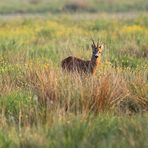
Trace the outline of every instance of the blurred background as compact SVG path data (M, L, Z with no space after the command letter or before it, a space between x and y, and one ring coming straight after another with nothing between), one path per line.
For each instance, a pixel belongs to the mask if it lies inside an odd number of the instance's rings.
M76 12L86 12L90 13L101 12L139 12L148 11L148 1L146 0L0 0L0 14L20 13L46 13L44 12L52 13L71 12L69 13Z

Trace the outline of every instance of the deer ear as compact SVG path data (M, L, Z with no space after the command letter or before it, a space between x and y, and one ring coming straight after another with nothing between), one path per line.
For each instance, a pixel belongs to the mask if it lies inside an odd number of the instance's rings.
M99 49L103 49L104 47L105 46L101 45L100 44Z
M99 51L102 52L104 48L104 46L103 45L99 45Z
M91 47L94 48L94 45L92 43Z

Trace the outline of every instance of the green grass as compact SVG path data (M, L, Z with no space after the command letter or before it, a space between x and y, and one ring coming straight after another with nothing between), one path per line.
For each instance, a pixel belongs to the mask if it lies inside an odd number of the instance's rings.
M148 109L148 47L147 43L148 39L148 18L147 13L143 13L130 18L128 14L123 17L117 14L100 13L100 15L87 13L74 14L58 14L42 16L29 16L21 17L15 16L8 19L1 17L0 24L0 147L82 147L144 147L148 147L147 137L148 135L147 127L148 123L147 113ZM63 73L60 66L61 60L70 55L76 56L85 59L90 59L91 55L91 37L96 41L100 40L104 45L104 49L102 59L102 64L97 68L97 72L95 76ZM17 11L15 8L8 11L9 13L13 10ZM121 3L126 3L130 4L130 2L125 1ZM114 1L116 5L120 2ZM60 5L66 5L66 2ZM135 1L133 5L139 1ZM35 12L39 11L35 8ZM16 1L17 4L21 2Z
M96 117L91 117L86 120L81 116L74 117L69 117L62 122L57 118L52 126L47 126L36 128L35 127L29 128L25 128L19 129L22 131L16 130L12 126L9 131L5 129L0 129L0 135L1 147L56 147L61 147L65 148L70 147L76 148L74 147L110 147L108 148L115 147L133 147L137 148L141 147L145 148L148 146L147 139L147 128L148 120L146 116L141 117L137 116L138 117L132 117L128 118L118 117L106 114L103 114Z

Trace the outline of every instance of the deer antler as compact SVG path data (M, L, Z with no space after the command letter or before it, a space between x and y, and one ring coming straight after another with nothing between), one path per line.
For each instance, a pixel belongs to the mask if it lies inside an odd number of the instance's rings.
M99 40L97 43L97 49L99 46Z
M93 39L91 39L93 43L93 46L96 47L96 46Z

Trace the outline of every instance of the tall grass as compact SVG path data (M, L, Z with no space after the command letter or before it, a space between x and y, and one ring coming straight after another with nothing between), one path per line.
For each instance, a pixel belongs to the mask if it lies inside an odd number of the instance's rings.
M130 18L124 19L111 17L110 15L97 18L95 15L81 14L87 18L85 21L82 16L74 15L61 15L61 20L56 16L50 16L46 18L36 18L24 19L20 18L0 21L0 115L0 147L57 147L127 147L147 147L147 127L148 93L148 71L147 48L146 42L148 38L147 20L147 16L139 16L135 18ZM104 42L105 48L102 59L102 64L98 66L96 75L80 75L77 73L67 73L61 70L60 61L68 55L72 55L86 59L91 57L90 41L91 37ZM117 139L120 137L123 141Z
M91 114L96 115L101 112L111 112L117 114L125 114L129 115L137 113L141 113L145 112L148 108L147 91L148 93L147 80L147 75L143 72L138 70L134 70L134 73L127 69L115 69L110 66L101 67L96 76L84 75L80 75L76 73L72 74L62 72L60 69L55 69L51 66L43 64L38 63L32 63L32 65L26 65L23 72L19 75L14 78L10 73L3 75L2 73L3 80L1 83L2 92L1 101L1 110L4 114L4 117L8 118L8 122L11 117L17 122L15 123L21 122L22 125L29 124L37 124L41 122L44 123L48 122L49 116L55 112L62 116L68 113L76 115L82 114L87 117Z

